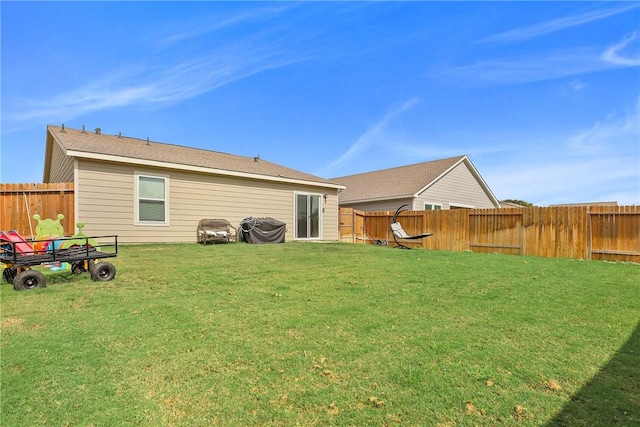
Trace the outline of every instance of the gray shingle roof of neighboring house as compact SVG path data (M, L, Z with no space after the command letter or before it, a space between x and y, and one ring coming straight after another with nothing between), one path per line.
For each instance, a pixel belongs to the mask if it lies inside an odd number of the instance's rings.
M550 207L571 207L594 206L618 206L618 202L616 201L603 201L599 202L582 202L576 203L556 204L552 204L548 206Z
M163 167L172 167L180 169L187 167L201 169L206 172L224 171L239 174L247 174L258 178L280 180L292 180L323 184L333 187L342 188L342 186L334 181L286 167L258 158L254 158L207 150L145 140L117 135L111 135L49 125L48 130L59 143L68 155L79 157L135 163L141 161Z
M526 208L526 206L520 204L508 202L500 201L500 207L505 208Z
M382 170L334 178L332 180L346 186L346 188L340 195L340 202L348 202L408 197L413 197L467 157L465 155Z

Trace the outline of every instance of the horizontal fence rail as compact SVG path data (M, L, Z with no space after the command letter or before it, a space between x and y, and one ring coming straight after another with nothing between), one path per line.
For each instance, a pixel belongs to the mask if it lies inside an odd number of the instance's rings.
M0 230L5 231L14 230L27 238L35 238L35 232L37 221L33 219L33 215L37 214L42 218L56 219L58 214L64 215L64 219L60 220L66 237L75 234L74 189L73 183L58 183L28 184L0 184Z
M461 209L430 211L409 211L401 213L398 220L409 235L431 232L433 236L415 241L403 241L407 246L435 250L466 251L500 253L562 258L587 259L640 262L640 206L564 206L560 207L548 207L485 209ZM340 240L344 242L361 243L380 243L395 244L390 228L394 212L387 211L375 212L365 212L347 208L340 208Z

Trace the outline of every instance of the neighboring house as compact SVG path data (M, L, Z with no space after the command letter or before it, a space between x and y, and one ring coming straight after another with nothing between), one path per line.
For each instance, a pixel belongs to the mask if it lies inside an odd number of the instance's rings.
M409 210L431 210L465 208L499 208L500 204L467 155L456 157L348 176L333 178L333 180L345 185L346 189L340 193L340 207L348 207L364 211L393 211L403 204L409 204Z
M195 242L198 222L205 217L226 219L236 226L244 219L250 217L271 217L287 223L286 240L339 240L338 227L338 193L345 187L335 182L269 162L258 157L253 158L115 135L102 134L98 128L95 133L48 125L43 183L73 182L75 189L75 220L85 223L85 234L100 235L118 234L120 243L146 242Z

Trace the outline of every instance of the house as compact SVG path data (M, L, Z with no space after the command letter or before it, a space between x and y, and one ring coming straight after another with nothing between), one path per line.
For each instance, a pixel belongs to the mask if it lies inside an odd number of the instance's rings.
M346 186L345 190L340 193L340 207L348 207L364 211L394 211L402 204L409 204L409 210L431 210L465 208L499 208L500 204L480 174L466 155L370 172L336 178L332 179Z
M118 234L120 243L195 242L197 223L204 218L223 218L236 225L248 217L271 217L287 223L286 240L313 240L338 241L338 193L345 187L335 182L273 163L257 157L247 157L116 135L103 134L98 128L95 133L62 127L47 126L46 147L43 183L73 182L75 190L75 220L85 223L85 233L95 235Z

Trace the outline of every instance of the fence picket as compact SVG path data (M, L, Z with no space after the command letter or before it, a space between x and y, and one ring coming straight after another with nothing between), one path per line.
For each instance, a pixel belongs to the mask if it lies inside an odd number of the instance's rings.
M417 242L411 242L408 246L436 250L495 252L550 257L640 262L640 206L559 206L555 207L508 208L504 209L463 209L432 211L410 211L401 213L399 220L409 235L432 231L433 236ZM364 212L351 209L350 213L356 218L362 218L363 233L371 237L355 243L370 243L377 239L393 242L389 227L393 212ZM344 233L358 234L358 226L354 221L350 227L341 227L341 241Z
M46 183L42 184L0 184L0 230L15 230L25 237L34 237L35 229L37 223L32 216L36 214L43 218L56 218L58 214L63 214L65 218L61 221L66 236L71 236L75 232L74 187L73 183Z

